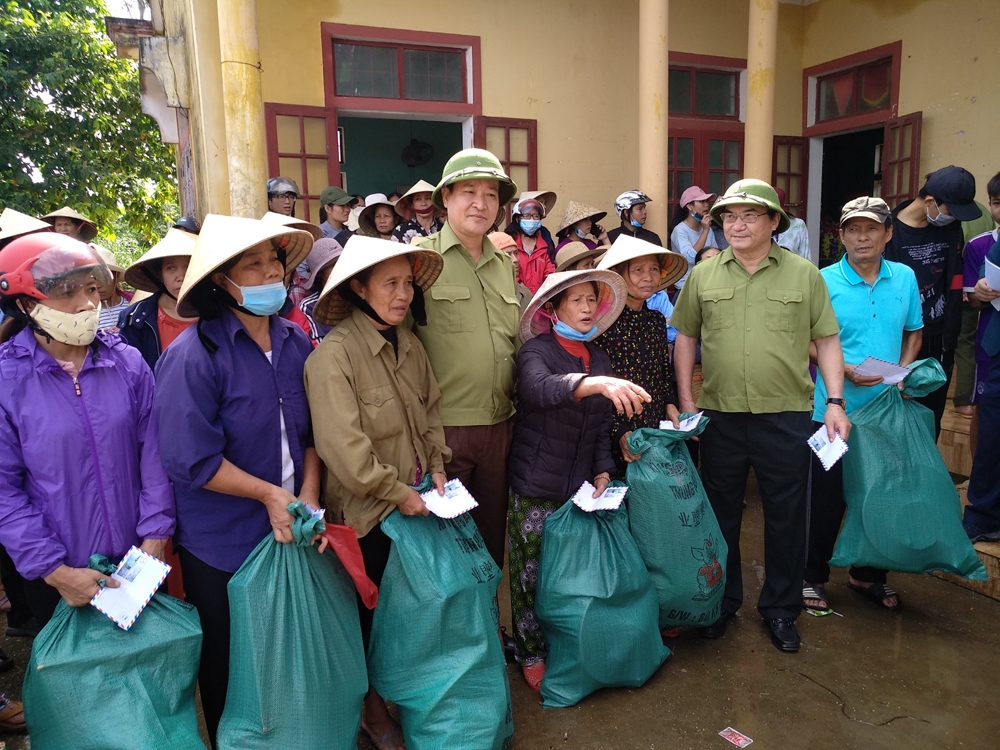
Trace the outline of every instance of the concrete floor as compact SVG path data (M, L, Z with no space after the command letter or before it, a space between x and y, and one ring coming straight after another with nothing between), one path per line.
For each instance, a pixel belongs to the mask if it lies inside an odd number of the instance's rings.
M771 644L754 608L762 575L762 517L755 488L750 484L742 544L747 601L723 639L709 642L687 632L668 643L675 653L642 689L603 690L569 709L542 709L538 696L527 688L516 667L509 667L516 729L513 750L673 750L734 747L716 734L730 725L754 740L753 748L934 749L995 747L1000 725L1000 603L930 576L891 574L889 583L899 591L906 607L898 614L884 612L845 587L846 573L837 569L828 591L839 617L814 618L803 614L798 623L804 644L798 655L781 654ZM30 642L0 637L0 645L17 660L17 669L0 674L0 690L19 697ZM23 737L0 734L10 750L30 747ZM503 620L510 622L506 580L500 591Z

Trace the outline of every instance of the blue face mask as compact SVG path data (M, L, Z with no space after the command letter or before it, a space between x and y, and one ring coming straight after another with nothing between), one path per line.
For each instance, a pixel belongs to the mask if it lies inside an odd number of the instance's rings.
M635 228L642 228L643 225L635 219L631 219L631 225Z
M938 212L937 216L933 218L929 215L929 210L925 210L926 217L929 224L933 226L940 227L947 226L957 219L953 216L942 213L936 201L935 202L935 206Z
M541 220L520 219L519 224L523 232L530 236L539 230L542 225Z
M242 286L237 285L229 279L231 283L239 289L243 299L242 307L252 314L264 317L276 314L283 306L288 293L282 282L253 286Z
M586 342L592 340L597 334L598 329L595 324L588 332L581 332L569 326L561 321L556 320L552 328L553 332L564 338L569 340Z
M574 231L577 237L581 239L585 239L587 237L587 233L580 228L575 226Z

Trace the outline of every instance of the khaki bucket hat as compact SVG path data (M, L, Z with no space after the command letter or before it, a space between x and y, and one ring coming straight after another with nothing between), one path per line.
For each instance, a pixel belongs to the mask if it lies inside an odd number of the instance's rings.
M661 279L658 291L667 288L683 277L688 268L687 260L682 255L670 251L660 246L624 233L619 235L598 264L598 268L612 270L618 265L630 260L648 255L656 255L661 256Z
M359 231L368 235L377 237L379 234L374 223L374 213L378 206L387 206L395 212L397 222L400 217L399 213L396 209L395 203L389 201L385 194L379 193L366 196L365 201L365 206L358 215Z
M306 231L285 226L278 222L210 214L206 217L192 253L191 261L178 297L177 306L178 314L184 317L198 317L198 311L189 303L188 296L194 287L212 275L218 268L247 250L269 241L275 248L283 249L286 255L284 276L286 285L296 268L308 254L313 244L312 235Z
M144 267L147 262L175 256L191 256L199 236L180 229L171 228L161 240L126 269L124 275L125 282L137 290L153 293L159 291L158 286L145 274Z
M570 200L559 226L556 231L558 233L578 222L583 220L589 218L594 222L598 222L607 215L607 212L602 211L577 201Z
M425 180L421 179L402 195L397 202L395 206L397 213L403 214L412 210L412 201L414 196L420 193L434 194L435 186Z
M52 231L52 225L28 215L10 208L5 208L0 215L0 246L16 237L37 232Z
M314 242L323 237L322 230L316 225L301 219L269 211L262 216L261 220L268 223L272 223L295 229L303 230L312 234Z
M596 258L603 255L607 251L609 246L599 246L593 249L581 241L573 241L568 243L558 250L555 257L556 271L565 271L570 266L580 261L590 257Z
M613 271L593 269L550 273L532 298L520 319L519 336L522 342L551 331L554 321L544 312L544 305L560 292L574 285L590 281L597 281L600 289L594 323L597 327L597 336L606 331L620 315L626 303L627 287L621 276Z
M544 207L546 216L550 215L557 201L557 194L552 191L522 191L518 197L519 202L523 200L532 199L539 201Z
M50 213L41 218L51 226L54 226L56 218L67 218L75 220L81 223L77 238L84 242L90 242L97 234L97 229L95 224L86 217L67 206L65 206L55 211Z
M761 180L750 178L746 178L733 183L722 197L712 207L710 212L716 224L722 225L721 213L729 206L738 205L754 205L772 210L779 214L779 223L775 232L780 233L784 232L790 227L790 219L782 208L775 189L767 183Z
M354 307L353 303L342 297L336 288L363 271L391 258L402 256L410 256L413 267L414 283L426 292L440 275L444 264L443 257L436 251L373 237L354 235L347 242L322 291L313 311L313 318L322 325L334 326L350 315Z

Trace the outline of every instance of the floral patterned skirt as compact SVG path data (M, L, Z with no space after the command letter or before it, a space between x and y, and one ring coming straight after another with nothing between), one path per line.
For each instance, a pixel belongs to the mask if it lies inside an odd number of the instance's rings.
M551 514L564 503L524 497L512 492L510 496L509 529L509 565L511 608L514 629L515 653L518 664L526 666L545 660L547 648L534 610L542 536L545 522Z

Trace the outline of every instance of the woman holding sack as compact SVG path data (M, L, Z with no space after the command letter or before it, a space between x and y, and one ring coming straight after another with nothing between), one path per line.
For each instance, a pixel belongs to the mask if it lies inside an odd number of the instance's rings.
M214 748L228 688L230 649L230 619L227 583L266 534L273 533L278 542L292 542L292 517L286 507L297 499L316 508L320 486L320 462L313 447L308 407L303 385L303 367L313 347L302 329L277 315L286 299L285 283L312 247L313 236L305 231L252 219L208 215L200 232L176 306L182 317L200 317L163 354L158 365L155 410L159 423L163 464L174 483L179 527L174 542L182 563L186 597L199 611L204 635L199 683L207 727Z
M509 462L511 494L509 520L509 566L512 616L515 628L516 657L529 687L539 692L545 669L546 648L534 609L542 535L547 517L572 497L585 480L594 483L596 496L603 492L615 467L609 446L613 412L631 417L642 414L652 398L643 388L615 377L610 357L592 341L614 324L626 304L626 284L618 274L604 270L581 270L551 274L535 295L521 319L519 334L523 343L518 356L518 407Z
M426 504L414 489L428 473L441 494L445 483L444 464L451 458L439 414L441 395L423 345L403 322L409 310L418 324L425 324L423 293L435 282L444 265L439 253L379 239L356 236L347 244L312 313L318 322L335 327L308 360L305 371L306 390L314 419L316 448L325 467L324 501L333 518L356 529L368 576L379 585L389 557L391 539L381 530L381 522L397 509L404 515L428 515ZM401 729L388 714L384 700L371 688L364 704L362 727L380 750L396 750L404 745ZM359 605L363 638L367 650L374 613Z
M641 414L619 414L615 416L611 432L611 447L616 463L618 476L624 477L626 464L639 458L628 451L626 441L632 430L644 427L658 428L661 421L666 419L679 424L676 384L668 346L666 321L662 313L649 308L646 302L653 294L670 286L686 272L687 262L684 257L653 244L627 235L620 235L600 262L597 268L616 271L623 279L628 291L627 303L621 315L596 343L609 354L615 374L645 388L653 399Z
M0 332L0 477L0 540L23 576L26 599L40 627L49 622L61 598L73 607L87 606L103 585L117 587L113 579L87 567L89 557L97 552L117 563L133 544L160 558L174 529L174 497L161 463L153 407L153 378L138 352L113 336L98 332L100 283L112 279L106 265L89 246L63 235L46 232L14 239L0 251L0 304L6 317ZM24 727L24 719L4 709L0 714L0 728L15 729Z

